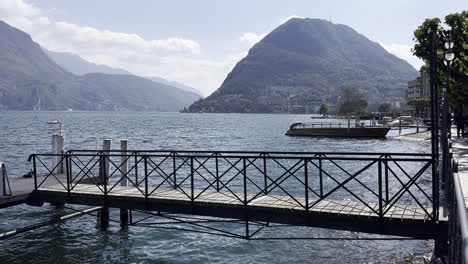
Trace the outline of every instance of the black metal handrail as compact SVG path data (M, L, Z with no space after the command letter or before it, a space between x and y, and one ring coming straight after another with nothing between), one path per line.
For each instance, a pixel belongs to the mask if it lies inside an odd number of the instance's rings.
M416 156L431 157L432 153L416 153L394 152L377 153L375 152L320 152L280 151L251 151L237 150L233 151L219 150L220 151L212 150L178 150L174 149L160 150L107 150L85 149L80 149L76 150L72 149L65 152L68 154L73 153L101 153L105 152L107 153L118 152L141 153L165 153L169 152L180 153L208 153L231 154L265 154L274 155L285 154L290 156L293 155L308 155L306 156L315 155L329 155L352 156L381 156L385 155L394 156Z
M449 255L448 253L449 263L468 263L468 219L464 196L459 179L459 176L457 172L457 163L453 162L451 173L448 178L448 196L449 218Z
M71 195L83 180L95 185L106 196L115 192L123 180L128 181L130 186L136 189L147 199L156 192L165 188L171 188L179 191L193 203L209 191L224 192L231 196L235 201L246 208L256 199L264 195L280 195L288 198L291 204L306 211L312 210L328 199L351 199L365 207L374 217L384 217L394 206L410 201L422 211L424 219L435 220L438 209L431 192L424 190L421 181L433 162L429 154L419 153L343 153L323 152L305 153L301 152L205 151L128 150L124 153L120 151L82 150L74 150L61 154L31 154L30 159L33 163L35 190L45 186L48 181L52 181L60 188L67 191ZM58 165L47 166L47 158L60 156L59 163L65 163L65 180L54 172ZM124 163L129 163L127 172L121 171ZM414 167L404 167L408 163L421 165ZM426 182L431 180L430 176Z

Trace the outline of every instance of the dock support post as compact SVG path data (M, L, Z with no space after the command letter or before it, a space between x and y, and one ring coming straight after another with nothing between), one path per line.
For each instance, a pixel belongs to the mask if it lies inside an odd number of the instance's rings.
M60 155L64 153L64 138L62 134L57 134L59 135L53 135L52 138L52 154L60 154ZM55 156L53 157L52 158L52 168L56 168L53 171L54 174L60 174L64 172L63 167L62 157L60 156Z
M107 207L101 207L103 208L99 209L97 217L98 217L98 222L102 230L106 230L108 228L109 222L109 208Z
M63 155L64 151L64 137L62 133L59 133L55 135L52 135L52 154ZM63 161L68 162L62 157L64 156L53 156L52 159L52 169L53 167L52 173L55 174L60 174L64 173L64 165ZM59 208L63 207L64 203L51 203L51 205L57 208Z
M401 125L401 117L399 117L399 135L401 135L401 128L402 130Z
M106 230L109 224L109 209L107 205L107 185L109 181L108 177L109 175L109 160L107 160L105 156L101 156L100 167L100 184L105 186L104 187L104 196L106 200L105 201L103 207L99 210L98 215L98 222L102 230ZM103 149L102 154L107 156L110 152L111 140L106 138L103 142Z
M128 185L128 178L127 178L129 173L128 168L128 158L127 154L128 144L128 140L126 139L121 139L120 142L121 150L121 154L124 156L121 156L121 168L120 166L121 174L121 180L120 185L123 186L127 187ZM129 221L129 210L121 207L120 212L120 222L122 227L128 225Z
M11 188L10 188L7 176L6 168L4 163L0 162L0 197L13 194L11 192Z
M0 197L4 196L5 194L5 182L4 178L5 176L3 170L4 165L2 164L4 163L0 162Z

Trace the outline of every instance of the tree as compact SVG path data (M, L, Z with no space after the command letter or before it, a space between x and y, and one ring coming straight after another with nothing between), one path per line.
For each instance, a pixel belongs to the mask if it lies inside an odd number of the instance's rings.
M448 14L445 18L445 24L450 29L444 29L439 18L426 19L414 32L414 36L413 40L416 42L413 49L413 54L422 59L425 63L424 68L429 69L430 47L430 32L433 31L435 36L435 43L437 51L436 59L436 63L438 70L438 76L437 84L440 89L447 78L446 73L447 69L444 63L444 55L446 50L444 46L446 40L451 39L454 44L453 50L455 57L449 69L450 80L449 87L449 102L452 108L459 112L462 105L468 101L468 10L461 13Z
M416 116L427 116L428 111L430 104L430 99L428 98L422 98L418 99L412 99L407 101L407 104L412 107L413 107Z
M323 104L320 106L319 113L323 115L328 113L329 112L329 108L328 104Z
M380 112L390 112L391 110L391 104L387 103L383 103L379 105L378 110Z
M358 89L351 87L343 87L341 93L342 93L339 104L338 113L342 114L346 114L356 112L365 112L367 108L368 104L367 100L365 99L364 98L363 93Z

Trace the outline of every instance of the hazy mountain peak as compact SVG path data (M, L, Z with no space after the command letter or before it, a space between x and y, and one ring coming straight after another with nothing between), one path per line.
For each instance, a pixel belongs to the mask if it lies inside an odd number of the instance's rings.
M76 75L83 75L91 73L119 74L128 75L135 75L123 69L115 68L105 65L100 65L90 62L75 54L66 52L60 52L50 51L44 48L43 47L44 52L54 61L63 68L72 73ZM145 77L157 83L166 85L194 93L202 97L202 94L196 89L186 85L173 81L169 81L163 78L159 77Z
M65 69L77 75L84 75L90 73L95 73L118 74L124 74L131 75L131 73L125 70L113 68L109 66L105 65L99 65L88 61L75 54L67 52L57 52L48 50L43 48L44 52L53 60L59 65Z
M195 94L170 86L154 82L137 76L96 73L91 73L81 76L74 75L63 69L49 58L37 43L33 42L29 35L0 21L0 74L0 109L23 110L63 110L71 108L78 110L129 110L152 111L179 111L200 97ZM74 56L66 55L71 58L78 59Z

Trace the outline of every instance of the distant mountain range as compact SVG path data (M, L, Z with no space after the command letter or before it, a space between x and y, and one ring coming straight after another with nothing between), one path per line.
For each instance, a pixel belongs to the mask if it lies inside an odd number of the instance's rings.
M188 112L276 112L311 113L316 112L322 103L333 105L337 102L342 87L353 87L361 89L365 94L371 107L375 109L382 102L403 100L407 82L417 76L417 71L407 62L389 53L376 42L371 41L348 26L317 19L305 19L293 18L275 29L250 49L249 54L236 65L218 89L210 96L191 105Z
M84 75L90 73L120 74L129 75L133 75L133 74L123 69L115 68L110 67L106 65L98 65L94 63L88 61L75 54L70 53L66 52L58 52L50 51L44 48L43 49L44 51L53 61L66 70L74 74L79 75ZM159 77L144 77L156 82L162 84L175 87L180 89L194 93L202 97L202 94L196 89L186 85L173 81L169 81L163 78Z
M7 110L65 110L71 108L77 110L106 110L110 111L119 110L154 111L179 111L201 97L199 95L133 75L119 74L91 73L80 76L69 72L58 65L46 55L38 44L33 41L29 35L5 23L0 21L0 70L0 109Z
M58 52L50 51L42 47L43 51L56 63L61 67L66 70L76 75L84 75L90 73L120 74L129 75L133 74L123 69L118 69L110 67L106 65L99 65L85 60L79 56L75 54L66 52Z

